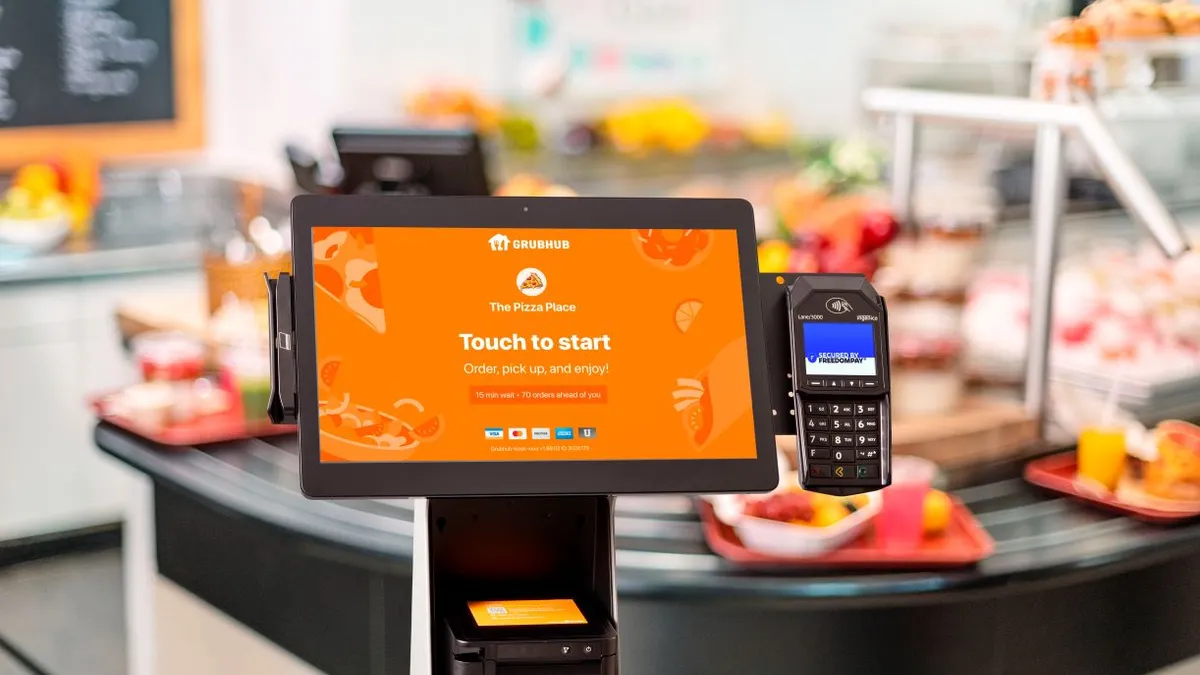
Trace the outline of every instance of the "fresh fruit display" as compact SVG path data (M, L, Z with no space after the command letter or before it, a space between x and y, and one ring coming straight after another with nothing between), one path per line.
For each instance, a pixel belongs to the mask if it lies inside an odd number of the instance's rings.
M552 196L563 197L578 196L571 188L553 183L543 177L532 174L516 174L494 191L494 196L512 196L545 197Z
M854 196L832 198L816 206L810 213L810 218L797 225L795 231L783 237L762 242L759 249L760 270L764 272L843 273L861 273L871 278L879 266L879 252L898 236L899 225L890 212L872 206L870 200Z
M797 175L774 183L765 196L775 220L775 231L761 243L759 252L760 270L766 272L839 273L861 273L871 277L880 265L879 253L898 236L900 229L898 222L890 211L879 207L877 198L865 190L878 184L881 173L881 157L871 145L847 139L843 141L812 143L796 150L804 165Z
M500 124L501 116L499 107L485 100L480 96L467 90L450 88L431 88L416 92L405 101L405 112L416 122L433 126L461 125L465 123L477 129L480 133L489 134L497 130Z
M620 152L640 156L659 149L682 155L693 152L708 138L710 125L706 117L696 106L682 99L667 99L659 101L637 101L620 105L603 117L601 125L602 132L610 143Z
M72 231L83 234L89 226L94 208L100 198L100 179L97 163L79 158L67 160L27 164L18 170L0 200L0 240L37 250L47 250L57 245Z
M542 145L541 135L535 120L529 116L515 113L513 114L504 114L499 123L499 130L506 147L519 152L532 152L538 150Z
M793 130L791 122L783 114L776 112L760 118L749 119L742 130L742 134L751 145L765 149L773 149L786 147L793 137Z
M841 139L831 140L822 139L802 143L793 148L793 153L804 168L800 176L813 188L824 194L843 194L878 184L882 175L884 157L879 148L869 142L857 139Z

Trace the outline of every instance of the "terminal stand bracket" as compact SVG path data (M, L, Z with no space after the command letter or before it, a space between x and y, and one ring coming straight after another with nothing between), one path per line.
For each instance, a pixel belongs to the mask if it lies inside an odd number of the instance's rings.
M285 272L280 274L276 280L265 274L268 291L268 310L271 389L267 416L274 424L296 424L298 417L298 364L296 356L293 277Z
M789 312L787 290L801 274L795 273L760 273L760 299L763 317L765 344L769 371L768 380L771 394L773 431L778 436L794 436L797 432L797 418L795 391L795 380L793 372L793 352L797 347L792 340L789 325Z

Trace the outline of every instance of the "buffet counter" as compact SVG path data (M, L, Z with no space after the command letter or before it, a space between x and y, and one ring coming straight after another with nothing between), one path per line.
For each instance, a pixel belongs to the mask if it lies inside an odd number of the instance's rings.
M690 497L620 497L617 507L618 578L623 672L629 675L670 675L674 673L955 673L976 672L1036 674L1144 673L1198 654L1192 619L1200 609L1200 583L1192 572L1200 561L1200 524L1169 528L1151 527L1039 492L1019 479L1019 466L997 465L990 478L954 493L972 509L996 542L995 554L972 568L924 572L743 572L708 551ZM154 662L160 672L207 672L194 662L198 654L232 672L267 663L281 673L408 673L412 511L408 500L308 501L299 491L297 444L293 437L242 441L182 451L167 449L103 423L94 432L100 449L144 474L144 498L127 523L126 546L131 645L153 643L156 653L131 654L135 675ZM180 618L179 597L195 607ZM205 630L201 615L220 627Z
M199 242L189 241L130 244L126 242L113 243L101 241L73 242L53 252L20 257L0 258L0 284L15 282L37 283L105 276L172 272L198 268L201 250Z

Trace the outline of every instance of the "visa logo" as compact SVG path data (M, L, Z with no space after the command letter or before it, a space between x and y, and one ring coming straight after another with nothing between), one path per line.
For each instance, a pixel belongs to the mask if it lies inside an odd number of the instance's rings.
M551 438L551 433L549 428L532 428L531 433L531 438L535 440L547 440Z
M554 436L556 440L572 440L574 437L574 430L570 427L560 427L555 429Z
M485 428L485 439L503 439L504 434L502 428Z

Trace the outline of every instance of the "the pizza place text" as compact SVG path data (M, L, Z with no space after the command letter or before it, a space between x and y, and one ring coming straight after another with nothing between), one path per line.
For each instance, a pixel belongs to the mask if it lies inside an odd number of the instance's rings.
M576 311L576 305L566 303L548 302L526 303L522 302L510 303L506 303L491 301L490 306L491 312L532 313L570 313Z
M505 336L478 336L468 333L459 333L465 351L525 351L531 349L538 351L550 351L556 349L566 351L611 351L610 338L607 334L598 336L587 336L573 335L554 338L533 334L527 337L516 334Z

